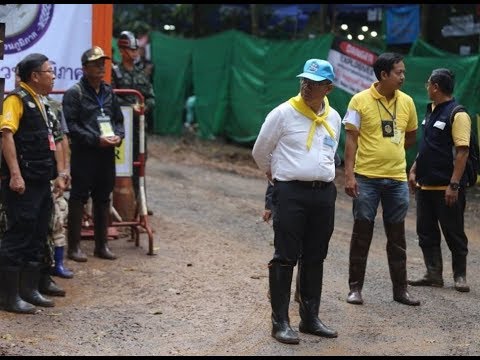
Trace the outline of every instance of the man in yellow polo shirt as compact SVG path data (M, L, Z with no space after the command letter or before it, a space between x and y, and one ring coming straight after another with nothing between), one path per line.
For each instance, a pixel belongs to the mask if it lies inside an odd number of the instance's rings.
M374 223L380 201L382 202L384 227L387 239L387 255L393 290L393 299L403 304L416 306L421 304L418 300L413 299L407 290L405 226L404 221L409 205L409 196L406 169L405 149L414 144L418 127L416 110L412 98L399 90L405 81L405 66L401 55L393 53L384 53L379 56L373 65L373 69L378 81L372 84L370 88L355 94L349 103L347 112L343 120L346 132L345 153L345 192L353 198L353 209L354 223L351 239L349 261L349 292L347 302L353 304L363 304L362 292L369 249L373 235Z
M471 124L471 120L464 108L460 106L453 96L454 84L454 75L449 69L441 68L433 70L426 85L427 91L432 103L428 104L425 118L422 123L423 135L419 145L418 155L410 171L409 180L411 189L415 190L417 206L417 232L427 271L423 278L408 281L411 286L427 286L442 287L444 283L442 275L443 265L442 261L440 224L446 242L452 254L452 265L455 290L467 293L470 289L466 281L466 264L468 249L468 239L464 230L464 214L466 203L465 187L466 179L464 172L469 152Z

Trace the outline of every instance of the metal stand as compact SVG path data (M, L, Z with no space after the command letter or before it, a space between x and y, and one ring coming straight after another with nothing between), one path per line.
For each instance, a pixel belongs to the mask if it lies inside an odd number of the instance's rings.
M118 237L118 233L112 228L119 227L130 227L132 239L135 241L135 246L139 246L140 229L144 229L148 236L148 255L156 255L154 252L154 245L153 232L148 223L148 216L146 203L145 176L145 125L144 102L144 97L139 91L132 89L114 89L115 94L135 95L139 100L140 105L139 126L139 158L133 161L133 166L139 167L139 199L137 199L137 203L134 220L132 221L123 221L116 211L112 205L111 213L118 219L110 224L108 235L114 237ZM90 237L93 226L93 217L86 211L82 228L82 237ZM64 94L66 91L52 91L51 94Z
M118 94L132 94L137 96L141 105L140 107L139 124L140 129L139 130L139 155L137 160L133 162L133 166L139 166L139 199L137 199L137 204L134 221L113 221L110 226L115 227L130 227L132 238L135 242L135 246L139 246L140 227L142 228L147 232L149 243L147 255L157 255L154 253L153 240L153 232L148 223L148 217L146 201L145 178L145 125L144 102L144 97L139 91L132 89L115 89L114 92Z

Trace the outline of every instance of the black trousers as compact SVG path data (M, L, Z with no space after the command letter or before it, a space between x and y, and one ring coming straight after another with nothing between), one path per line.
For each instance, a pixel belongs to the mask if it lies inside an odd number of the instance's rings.
M1 185L2 199L5 207L7 220L7 227L0 245L0 261L1 265L10 266L22 266L28 262L44 262L48 255L46 246L47 242L48 228L51 216L53 203L52 199L50 181L30 182L26 179L25 192L22 194L12 191L9 186L10 178L2 179Z
M286 182L276 181L273 189L272 198L273 210L275 214L273 218L274 240L274 255L272 261L295 266L301 255L303 265L318 264L323 262L327 255L329 242L334 229L335 209L335 203L337 194L336 185L332 182L323 184L319 186L312 186L311 182L302 182L292 181Z
M93 203L100 204L109 204L110 200L110 195L113 190L115 183L115 152L114 148L95 148L72 145L71 150L71 172L72 180L70 194L71 199L79 200L85 205L91 195Z
M450 207L446 205L444 196L446 191L440 190L416 190L417 216L417 234L419 238L419 244L421 248L439 247L441 242L441 234L440 229L442 231L447 244L453 256L466 256L468 252L468 240L464 230L464 214L466 203L465 190L460 190L458 196L458 201Z

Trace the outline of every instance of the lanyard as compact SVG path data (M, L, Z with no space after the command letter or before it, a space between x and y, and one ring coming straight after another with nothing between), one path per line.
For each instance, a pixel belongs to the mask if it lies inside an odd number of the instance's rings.
M36 101L43 118L47 127L49 133L52 133L52 129L53 125L50 120L47 114L44 101L48 101L46 98L41 95L36 94L37 98L35 99Z
M104 116L104 111L103 107L105 96L104 91L103 93L102 89L101 87L99 93L101 93L101 97L97 96L96 92L95 95L95 96L100 107L101 115Z
M380 103L385 110L389 115L394 122L396 119L396 99L394 105L394 110L393 114L390 112L380 100L377 100L377 106L380 117L382 120L382 116L380 110L378 106L378 103Z

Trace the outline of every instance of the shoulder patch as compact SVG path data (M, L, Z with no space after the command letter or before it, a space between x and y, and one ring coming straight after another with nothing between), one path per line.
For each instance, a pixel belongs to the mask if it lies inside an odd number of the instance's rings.
M113 65L112 68L116 77L119 79L121 79L123 76L121 71L118 65Z
M20 89L17 93L19 96L23 98L24 97L28 95L28 94L24 89Z

